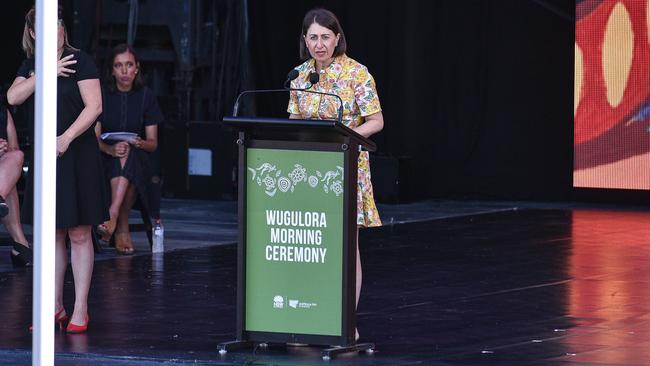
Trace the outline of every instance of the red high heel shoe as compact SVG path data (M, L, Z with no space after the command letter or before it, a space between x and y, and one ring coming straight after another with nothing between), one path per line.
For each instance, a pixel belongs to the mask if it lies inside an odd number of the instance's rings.
M66 327L66 332L70 334L78 334L87 332L89 322L90 318L88 314L86 317L86 321L84 325L78 325L71 322L69 322L67 328Z
M67 325L68 321L69 321L69 317L66 313L64 308L61 308L55 315L55 323L58 327L59 331L63 331Z
M65 312L65 308L61 308L58 312L55 313L55 326L57 326L59 331L63 331L66 327L66 323L70 320L68 316ZM29 329L30 333L33 331L33 325L30 325Z

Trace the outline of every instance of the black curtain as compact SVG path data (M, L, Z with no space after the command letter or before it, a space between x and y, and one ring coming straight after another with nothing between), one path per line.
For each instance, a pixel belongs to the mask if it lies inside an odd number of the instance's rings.
M33 4L34 0L18 0L12 1L11 6L5 6L2 12L0 12L0 30L2 31L3 55L0 59L0 76L1 94L4 94L15 78L19 67L22 63L25 57L21 43L26 14ZM6 104L6 100L1 101Z
M404 198L479 198L552 200L570 198L572 182L572 130L574 23L575 1L507 0L372 1L368 0L287 2L250 0L250 26L254 75L257 88L280 87L290 69L299 64L298 47L302 17L309 8L320 6L330 9L339 17L348 41L348 55L367 66L376 80L385 119L385 130L372 138L379 144L379 153L399 159L401 190ZM257 115L286 115L286 94L273 97L260 97L255 101Z

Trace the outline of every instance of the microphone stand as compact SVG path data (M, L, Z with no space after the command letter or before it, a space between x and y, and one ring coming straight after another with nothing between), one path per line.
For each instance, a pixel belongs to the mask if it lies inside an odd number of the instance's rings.
M236 99L233 108L233 117L237 117L239 108L240 98L246 94L259 93L275 93L284 91L289 92L293 91L310 93L329 96L336 97L339 102L339 107L337 111L338 116L337 121L342 124L343 106L343 101L341 97L336 94L309 90L314 85L319 81L313 82L312 81L308 88L291 88L289 84L291 81L291 79L287 79L284 84L284 89L268 89L250 90L246 90L240 93Z

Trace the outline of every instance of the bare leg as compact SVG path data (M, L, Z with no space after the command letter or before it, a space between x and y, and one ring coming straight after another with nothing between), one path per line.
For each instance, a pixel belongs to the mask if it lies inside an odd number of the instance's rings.
M129 185L129 181L124 177L120 176L111 179L111 204L109 209L109 213L111 218L117 218L119 214L120 207L123 201L127 190Z
M117 230L115 234L115 250L121 254L132 254L134 251L129 229L129 212L135 200L136 193L136 189L134 185L129 185L119 211Z
M75 301L73 313L70 321L74 324L79 325L85 325L87 320L88 310L87 300L92 277L93 266L94 262L94 251L91 239L91 230L90 226L86 225L72 228L68 230L71 244L71 260L75 289Z
M102 240L109 241L113 235L116 228L116 224L119 217L119 208L123 200L125 192L129 183L126 178L120 176L111 179L110 183L111 185L111 204L109 208L109 219L97 227L97 230Z
M133 184L129 184L127 189L125 191L124 198L119 208L118 215L117 232L129 232L129 226L128 219L129 213L136 199L137 190Z
M29 247L27 239L25 237L20 221L19 201L16 188L16 183L22 173L22 167L24 156L22 151L16 150L7 152L0 157L0 195L4 199L2 210L0 216L4 215L0 221L7 229L14 242L24 245L25 247ZM32 262L31 254L21 257L24 263ZM12 256L16 256L21 253L12 248ZM22 251L25 253L31 253L28 251ZM12 257L12 261L16 258Z
M123 176L113 177L110 181L111 189L111 203L109 210L110 223L104 223L103 226L108 233L103 235L109 236L115 228L115 222L118 218L120 207L121 206L127 189L129 185L129 181ZM120 165L123 169L128 159L128 157L120 158ZM105 236L104 239L108 239Z
M23 154L22 151L16 150L7 152L0 157L0 196L6 198L15 187L16 183L20 177L22 173Z
M58 312L63 306L63 289L66 271L67 271L68 259L66 244L67 229L57 229L56 231L55 246L56 244L55 253L55 312Z
M5 198L9 209L8 215L1 220L12 238L14 242L16 242L28 247L28 242L24 234L20 218L19 200L16 188L14 187ZM17 252L13 251L14 255L18 254Z

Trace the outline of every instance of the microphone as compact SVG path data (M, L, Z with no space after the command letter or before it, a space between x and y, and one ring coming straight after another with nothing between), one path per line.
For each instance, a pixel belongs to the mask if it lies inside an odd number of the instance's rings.
M293 69L288 73L287 78L284 84L284 88L287 89L291 88L290 87L290 82L296 79L299 75L299 74L298 70L294 69Z
M318 73L317 72L314 72L310 73L308 78L311 85L310 86L310 87L318 83L319 81L319 77L320 77Z
M285 92L289 90L288 84L299 76L298 70L292 69L288 74L283 89L262 89L246 90L240 93L237 97L233 107L233 117L236 117L238 114L240 99L243 96L247 94L262 93L272 93Z

